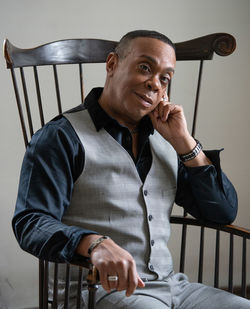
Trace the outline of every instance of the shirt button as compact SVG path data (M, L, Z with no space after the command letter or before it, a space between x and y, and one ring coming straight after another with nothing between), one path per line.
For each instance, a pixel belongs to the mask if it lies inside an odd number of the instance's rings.
M151 214L148 216L149 221L152 221L153 217Z
M151 240L151 246L154 246L155 242L154 240Z
M146 190L144 190L144 195L147 196L148 195L148 191Z

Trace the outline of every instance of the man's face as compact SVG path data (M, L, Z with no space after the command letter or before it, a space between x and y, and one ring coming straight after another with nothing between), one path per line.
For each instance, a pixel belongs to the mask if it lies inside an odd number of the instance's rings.
M115 112L117 120L123 122L137 122L148 113L155 109L166 93L166 89L169 82L173 75L176 61L175 52L173 48L167 44L157 39L151 38L142 38L133 39L130 43L128 49L125 53L125 57L121 59L115 54L109 59L107 64L107 68L111 83L112 93L111 101L112 99L113 112ZM109 66L109 60L111 65Z

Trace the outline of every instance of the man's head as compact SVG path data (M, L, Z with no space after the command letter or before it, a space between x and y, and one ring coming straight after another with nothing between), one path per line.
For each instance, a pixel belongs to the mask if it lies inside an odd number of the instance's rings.
M119 56L120 59L124 58L129 52L130 42L134 39L141 37L142 38L153 38L161 41L169 45L175 50L175 46L173 42L166 36L163 34L156 31L150 30L137 30L129 32L122 37L119 42L115 49L115 51Z
M127 126L134 125L139 122L141 118L148 114L155 109L165 95L168 84L173 75L176 59L174 45L166 36L154 31L139 30L128 33L122 38L114 52L109 54L106 65L107 77L102 97L100 99L100 103L108 113L122 124Z

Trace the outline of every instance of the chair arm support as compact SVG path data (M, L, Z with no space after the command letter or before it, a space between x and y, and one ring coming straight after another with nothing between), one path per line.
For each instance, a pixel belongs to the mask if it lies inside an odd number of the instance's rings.
M88 285L93 285L100 284L99 275L98 271L95 266L91 263L89 259L80 259L78 260L77 260L72 263L73 265L89 269L88 275L87 278Z

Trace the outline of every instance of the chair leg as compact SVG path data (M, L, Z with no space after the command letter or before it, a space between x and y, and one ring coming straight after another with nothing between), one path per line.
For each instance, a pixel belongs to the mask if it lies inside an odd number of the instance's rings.
M89 270L89 272L87 278L88 288L89 294L88 305L88 309L95 309L96 307L96 292L98 288L99 279L99 275L98 271L95 266L92 265Z
M89 294L88 305L88 309L95 309L96 307L96 292L98 288L98 285L96 284L89 284L88 286Z
M43 302L44 298L43 294L45 293L43 293L44 281L44 262L43 260L39 260L39 309L43 309Z

